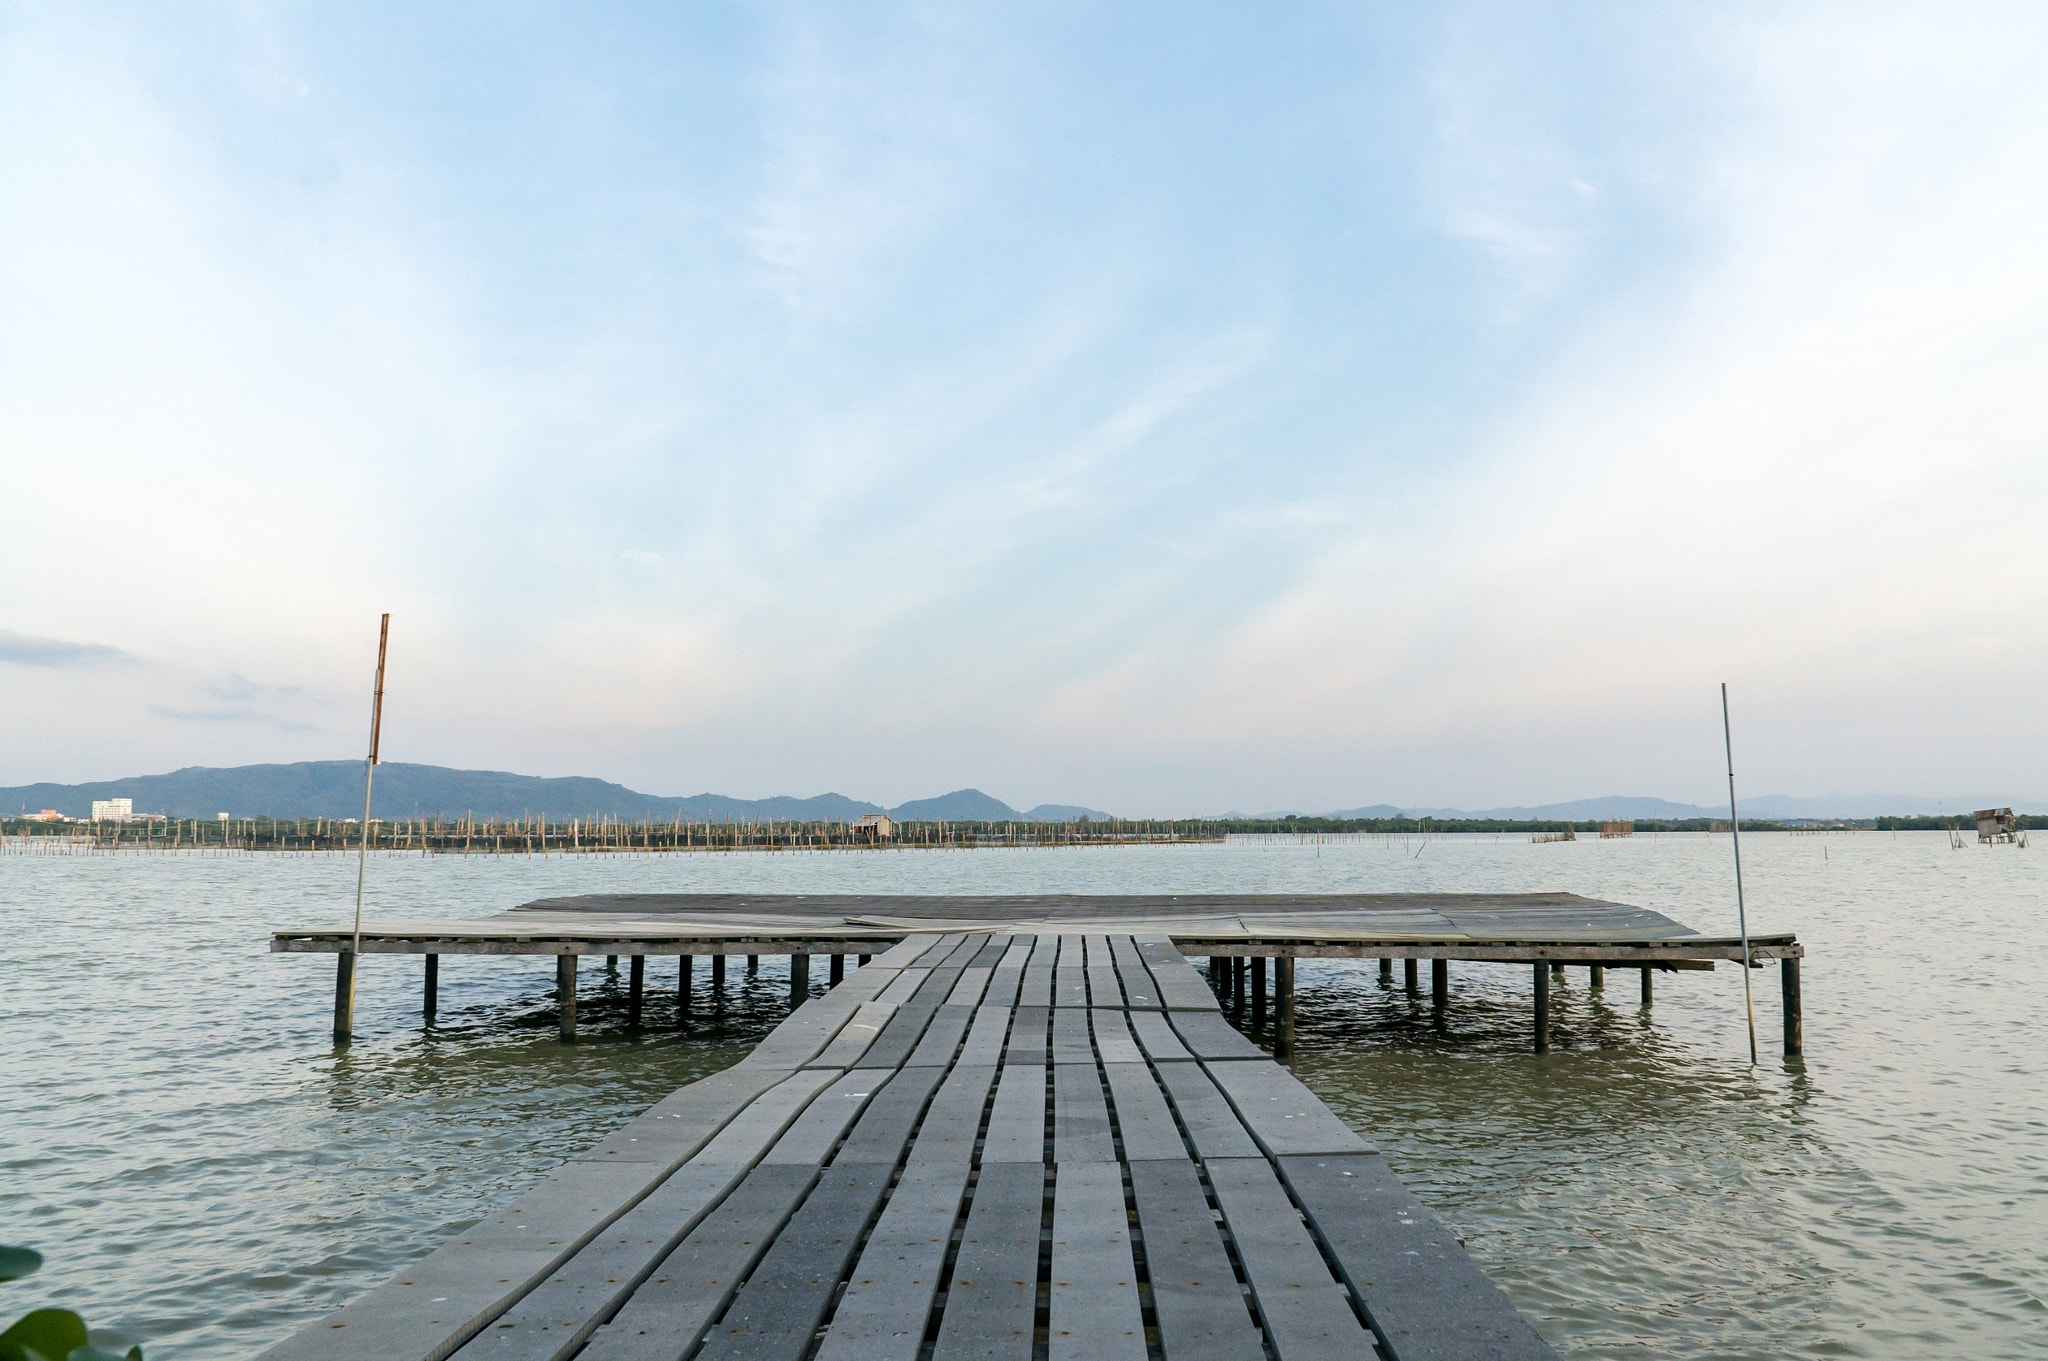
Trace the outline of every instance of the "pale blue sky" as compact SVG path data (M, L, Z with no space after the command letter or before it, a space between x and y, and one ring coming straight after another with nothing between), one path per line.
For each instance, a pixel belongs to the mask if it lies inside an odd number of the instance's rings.
M1475 806L1621 792L1714 797L1720 680L1734 683L1752 789L2048 792L2039 688L2048 654L2048 426L2040 390L2048 356L2048 18L2035 6L696 6L50 6L0 6L0 783L358 754L376 612L395 612L387 757L612 778L659 793L845 793L889 802L973 783L1020 805L1068 799L1140 814L1394 802Z

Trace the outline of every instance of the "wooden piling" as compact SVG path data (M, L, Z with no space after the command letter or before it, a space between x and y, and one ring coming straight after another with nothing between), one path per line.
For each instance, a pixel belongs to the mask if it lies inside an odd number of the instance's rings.
M684 955L679 958L678 1004L680 1011L686 1013L690 1010L692 1002L691 996L694 970L694 956Z
M1291 956L1280 956L1275 959L1275 983L1277 1020L1275 1038L1275 1058L1283 1061L1292 1057L1294 1046L1295 1014L1295 959Z
M566 953L557 956L557 992L560 1009L560 1038L566 1042L572 1042L576 1039L577 977L578 955Z
M1381 985L1391 988L1393 981L1393 962L1391 958L1383 957L1379 960L1379 971Z
M710 983L714 1008L722 1007L725 986L726 956L721 953L711 956L711 978Z
M758 971L759 956L756 954L750 954L746 956L746 972L750 977L755 975Z
M1447 1009L1448 999L1448 960L1441 958L1436 958L1431 961L1432 967L1432 1006L1441 1015Z
M1781 959L1781 997L1783 1008L1783 1049L1785 1057L1799 1057L1803 1055L1803 1013L1801 989L1800 960L1795 957Z
M845 956L837 953L830 956L829 981L830 986L836 986L844 981L844 970Z
M790 996L792 1007L800 1005L808 998L809 989L808 978L810 958L808 954L793 954L789 956Z
M1653 979L1654 971L1650 966L1642 966L1641 971L1641 1006L1648 1009L1653 1005L1654 993Z
M1267 961L1264 956L1253 956L1250 961L1251 1019L1253 1026L1264 1024L1266 1012Z
M348 950L337 952L337 967L333 1024L334 1040L346 1043L352 1035L355 983L355 952Z
M1589 986L1591 990L1604 990L1604 966L1592 964L1589 968Z
M1550 968L1540 962L1533 965L1534 985L1534 1048L1537 1053L1547 1052L1549 1048Z
M1419 981L1419 961L1412 956L1404 960L1404 974L1405 992L1409 998L1418 998L1420 994Z
M430 1025L435 1022L437 1011L438 974L439 954L429 953L424 956L423 1015L425 1023Z
M618 958L617 954L607 955L606 966L607 973L616 975L618 967Z
M631 956L629 969L628 1026L634 1028L639 1027L642 1018L646 957L643 953Z
M1245 960L1240 956L1230 956L1231 1007L1234 1013L1241 1014L1245 1005L1246 979Z

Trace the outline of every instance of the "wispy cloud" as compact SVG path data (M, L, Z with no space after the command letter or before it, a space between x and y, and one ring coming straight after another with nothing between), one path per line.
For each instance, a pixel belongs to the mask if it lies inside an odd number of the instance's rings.
M136 664L141 660L135 655L115 647L26 634L0 629L0 663L51 669L77 669Z
M255 681L231 672L224 680L207 683L201 687L201 692L215 703L189 709L154 704L150 710L159 717L179 722L258 725L282 732L312 732L321 730L321 725L276 711L302 703L308 697L303 687L295 685L273 685Z

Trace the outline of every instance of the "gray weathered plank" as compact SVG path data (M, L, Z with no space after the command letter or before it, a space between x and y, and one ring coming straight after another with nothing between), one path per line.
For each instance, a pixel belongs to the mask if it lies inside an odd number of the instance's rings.
M1024 971L1021 966L1011 967L1006 963L992 970L980 1004L985 1007L999 1007L1008 1008L1016 1003Z
M1149 1067L1142 1063L1105 1063L1103 1069L1109 1083L1125 1160L1134 1163L1141 1160L1186 1159L1188 1155L1181 1133Z
M818 1175L816 1167L790 1164L755 1167L732 1193L684 1237L610 1321L597 1330L579 1356L587 1361L672 1361L688 1352L777 1234Z
M1052 1013L1051 1055L1054 1063L1094 1063L1093 1041L1090 1031L1090 1014L1087 1010L1072 1008L1057 1008Z
M1157 1009L1161 1006L1157 989L1133 939L1127 935L1110 936L1111 948L1126 1006L1135 1009Z
M1175 1028L1191 1052L1204 1061L1220 1060L1261 1059L1268 1057L1260 1048L1237 1031L1220 1012L1175 1010L1168 1013Z
M984 1166L990 1163L1044 1162L1045 1156L1045 1135L1046 1069L1040 1065L1008 1064L1002 1070L981 1154Z
M1058 941L1057 964L1054 971L1053 1004L1058 1007L1085 1007L1087 1003L1087 980L1085 956L1085 937L1078 935L1060 935Z
M1132 1011L1127 1014L1129 1023L1146 1053L1153 1062L1161 1063L1190 1061L1194 1058L1168 1020L1166 1013L1157 1011Z
M1261 1333L1248 1308L1194 1165L1176 1150L1176 1155L1155 1160L1130 1159L1129 1170L1164 1355L1174 1361L1263 1361L1265 1354Z
M878 1162L893 1166L900 1161L918 1121L946 1073L937 1067L906 1067L891 1077L886 1085L871 1097L856 1124L832 1159L834 1168L857 1162Z
M850 1067L866 1053L898 1010L897 1004L884 1002L868 1002L860 1005L834 1038L806 1066L844 1069Z
M974 1007L949 1005L938 1007L918 1044L906 1061L906 1066L918 1067L951 1065L974 1016Z
M1047 1060L1051 1008L1018 1006L1013 1012L1010 1032L1005 1051L1005 1062L1043 1064Z
M1137 947L1151 974L1162 1005L1172 1009L1215 1011L1219 1005L1215 995L1169 940L1141 938L1137 937Z
M1207 1066L1208 1074L1228 1098L1264 1152L1273 1157L1301 1154L1345 1154L1373 1152L1372 1148L1284 1068L1272 1063L1222 1062Z
M852 1262L862 1236L885 1200L893 1168L880 1163L836 1164L823 1170L816 1185L779 1234L717 1322L708 1331L697 1361L801 1361Z
M980 1170L952 1272L946 1282L948 1294L932 1361L1028 1361L1032 1357L1046 1168L1035 1159L1030 1162L984 1164Z
M997 1064L1001 1061L1004 1052L1011 1013L1010 1007L984 1005L976 1010L973 1022L956 1061L963 1065Z
M1300 1156L1279 1158L1279 1167L1347 1284L1359 1295L1387 1354L1397 1361L1551 1361L1555 1354L1471 1260L1452 1233L1421 1205L1375 1153L1342 1157Z
M1122 1010L1091 1008L1089 1017L1097 1053L1104 1064L1144 1062L1144 1055L1136 1044Z
M743 1109L694 1155L691 1162L751 1165L799 1116L814 1096L841 1076L836 1070L807 1069L792 1073Z
M1204 1167L1275 1348L1286 1361L1351 1361L1371 1354L1372 1336L1358 1319L1345 1288L1334 1279L1311 1233L1264 1157L1207 1160Z
M1101 935L1085 936L1087 979L1090 1002L1093 1007L1119 1007L1123 1005L1123 998L1108 937Z
M1056 1170L1052 1234L1049 1361L1144 1361L1147 1351L1121 1171L1116 1163L1062 1163Z
M1156 1071L1198 1155L1204 1159L1257 1156L1259 1150L1229 1104L1199 1064L1160 1064Z
M836 1076L834 1081L817 1095L761 1159L764 1164L822 1165L872 1096L893 1080L894 1074L867 1070L855 1070Z
M1061 1163L1070 1162L1115 1164L1116 1152L1110 1128L1108 1111L1096 1065L1092 1063L1063 1063L1054 1066L1054 1158Z
M913 1165L925 1162L948 1162L964 1169L970 1165L979 1138L982 1116L998 1070L993 1063L974 1065L962 1063L949 1072L926 1113L924 1124L910 1150L909 1161Z
M963 970L953 990L946 1000L946 1005L972 1007L979 1004L993 972L993 967L969 966Z
M942 1276L945 1256L970 1174L966 1157L957 1160L912 1162L905 1171L859 1257L821 1343L816 1361L915 1361L925 1334L927 1320Z

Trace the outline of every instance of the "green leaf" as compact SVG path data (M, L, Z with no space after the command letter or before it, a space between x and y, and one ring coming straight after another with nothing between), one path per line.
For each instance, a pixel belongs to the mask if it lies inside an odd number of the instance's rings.
M46 1308L30 1312L0 1335L0 1356L4 1356L9 1345L42 1361L66 1361L77 1349L89 1345L88 1333L82 1318L72 1310Z
M44 1264L41 1254L29 1248L0 1244L0 1281L16 1280L32 1274Z
M142 1361L142 1353L139 1346L131 1347L126 1354L116 1353L91 1344L87 1344L73 1350L63 1361Z

